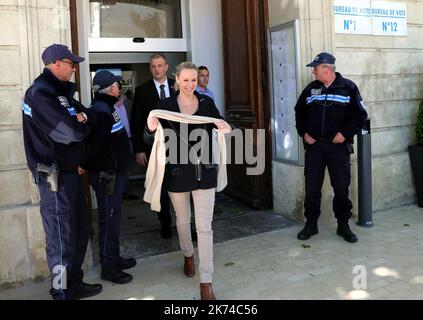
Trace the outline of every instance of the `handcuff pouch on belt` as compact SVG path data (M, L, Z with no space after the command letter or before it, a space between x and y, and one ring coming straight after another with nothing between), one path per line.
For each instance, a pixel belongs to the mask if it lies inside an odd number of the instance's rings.
M54 192L58 192L59 189L58 182L59 171L56 163L54 163L50 165L42 163L37 163L37 166L34 175L34 179L36 184L38 185L40 180L40 176L45 174L47 178L46 181L50 191Z
M99 182L105 186L107 196L112 196L115 194L116 182L116 174L115 172L107 171L100 171L99 178Z

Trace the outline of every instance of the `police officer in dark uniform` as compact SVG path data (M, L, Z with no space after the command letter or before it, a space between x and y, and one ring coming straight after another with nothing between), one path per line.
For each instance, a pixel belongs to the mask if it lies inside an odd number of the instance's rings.
M86 252L89 236L89 226L87 206L79 173L83 172L79 166L84 152L84 141L94 120L89 111L73 98L77 86L70 82L76 65L85 59L74 55L65 45L53 44L45 49L42 55L42 59L46 67L43 72L26 92L23 104L23 130L25 150L29 169L32 173L40 194L40 210L46 237L46 249L47 259L52 278L52 287L49 292L54 299L78 299L95 295L102 291L102 286L98 284L87 284L83 282L83 272L81 268Z
M95 94L91 109L96 115L98 125L93 129L89 139L89 149L83 168L88 170L90 183L96 194L99 211L99 238L100 260L102 268L101 273L101 279L124 285L132 280L132 276L122 270L136 266L136 260L132 258L122 258L119 253L119 242L123 194L125 187L126 175L131 159L129 140L126 131L114 106L119 99L120 91L118 82L123 78L114 75L108 71L104 70L97 73L93 80L93 87Z
M336 72L335 57L328 53L322 52L306 67L311 67L316 80L310 83L304 90L300 96L295 107L296 126L298 133L304 140L305 152L305 211L306 223L304 229L296 236L301 240L306 240L318 233L317 222L320 214L321 196L321 190L327 166L334 192L333 209L338 222L337 234L341 236L348 242L353 243L357 241L357 237L350 229L348 221L351 217L352 203L349 198L349 187L351 179L350 156L353 151L353 137L362 129L367 116L364 104L358 88L355 83L342 77L340 73Z

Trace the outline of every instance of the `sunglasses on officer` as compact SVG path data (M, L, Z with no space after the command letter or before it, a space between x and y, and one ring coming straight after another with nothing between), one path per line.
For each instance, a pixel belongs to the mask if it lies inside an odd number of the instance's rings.
M76 63L75 63L71 61L63 60L59 60L62 62L70 65L72 69L75 69L76 67Z

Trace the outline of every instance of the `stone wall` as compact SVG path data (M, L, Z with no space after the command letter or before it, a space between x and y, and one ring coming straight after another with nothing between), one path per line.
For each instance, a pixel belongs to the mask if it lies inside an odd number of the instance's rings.
M390 1L407 3L408 23L408 37L370 36L335 34L333 29L332 0L270 0L270 27L300 19L301 63L302 71L300 76L304 86L313 79L310 68L306 68L305 64L312 60L320 51L332 52L336 56L338 72L357 83L365 100L372 123L372 154L373 210L380 210L412 203L416 201L407 150L408 145L415 141L415 119L418 103L423 96L423 39L421 35L423 31L423 1L417 0ZM303 209L302 204L304 195L303 168L281 163L273 162L274 203L275 210L301 218ZM322 198L322 217L332 218L332 193L328 175L326 175ZM353 175L350 192L354 207L354 214L357 214L357 172L356 155L352 158Z
M38 207L39 198L37 189L32 183L31 177L27 169L22 137L21 112L21 103L24 92L35 78L42 70L41 53L49 45L53 43L70 44L69 9L69 1L65 0L2 0L0 4L0 29L2 33L0 40L0 143L2 151L0 157L0 285L49 275L45 255L45 239Z

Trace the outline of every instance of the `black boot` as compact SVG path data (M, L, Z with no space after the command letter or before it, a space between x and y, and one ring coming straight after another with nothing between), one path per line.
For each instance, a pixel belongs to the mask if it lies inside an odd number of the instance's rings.
M338 222L337 234L343 237L345 241L349 242L350 243L354 243L358 241L358 239L356 235L352 232L348 224L349 223L340 223Z
M68 289L57 289L51 288L49 292L54 300L77 300L97 295L97 294L101 293L103 288L101 284L89 284L82 282L73 286Z
M136 264L137 263L135 259L133 258L124 258L119 256L118 261L118 268L119 268L123 270L129 269L134 267Z
M80 284L70 289L72 299L77 300L97 295L97 294L101 293L103 288L101 284L89 284L82 282Z
M66 289L57 289L51 288L49 291L50 294L53 300L72 300L72 297L70 292Z
M101 274L101 279L107 281L118 284L125 284L131 282L133 278L132 275L122 271L121 269L117 268L106 267L102 267Z
M318 233L318 229L317 222L306 222L305 227L298 233L297 238L300 240L306 240L310 238L312 236L317 234Z

